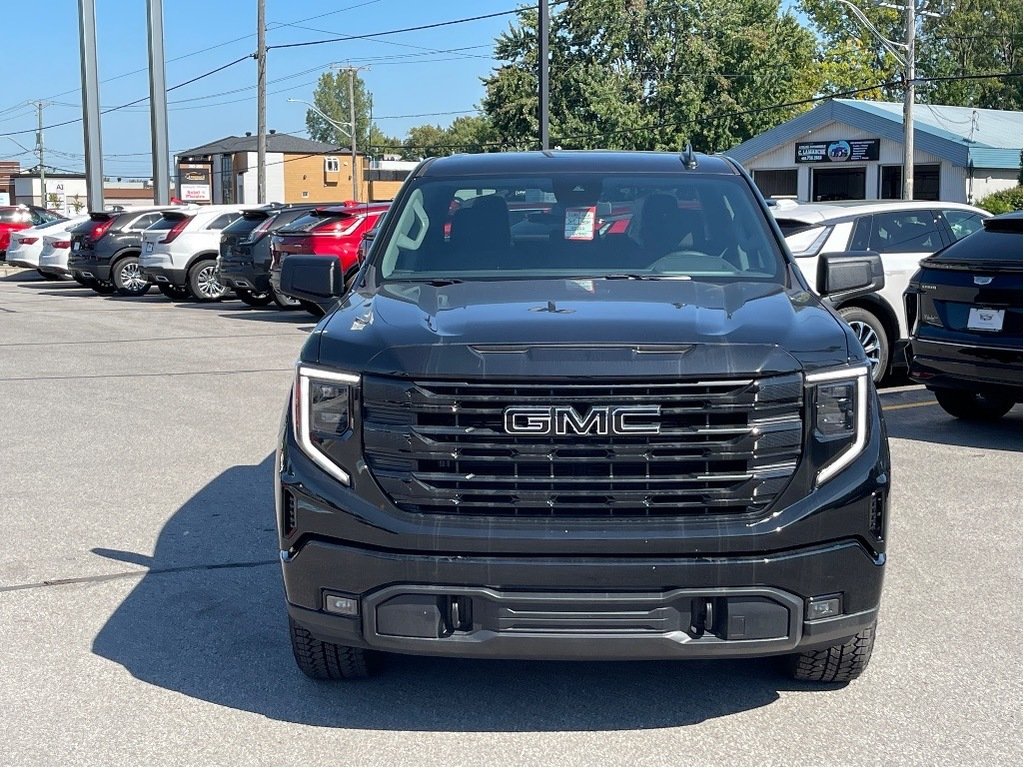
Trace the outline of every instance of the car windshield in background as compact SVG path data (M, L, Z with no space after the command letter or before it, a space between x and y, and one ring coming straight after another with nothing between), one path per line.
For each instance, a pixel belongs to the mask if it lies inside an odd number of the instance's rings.
M601 174L554 174L515 178L476 176L463 179L421 180L413 184L384 246L377 250L381 277L392 280L569 278L627 276L639 278L784 281L784 258L742 178Z

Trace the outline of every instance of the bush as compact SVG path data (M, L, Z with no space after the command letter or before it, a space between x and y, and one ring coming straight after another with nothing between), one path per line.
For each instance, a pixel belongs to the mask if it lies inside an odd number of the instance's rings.
M978 201L975 205L995 215L1022 209L1022 187L1018 186L990 194Z

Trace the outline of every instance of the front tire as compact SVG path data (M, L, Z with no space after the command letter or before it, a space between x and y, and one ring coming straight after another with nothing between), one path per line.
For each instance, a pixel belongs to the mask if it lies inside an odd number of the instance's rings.
M873 624L845 642L822 649L802 652L789 657L791 675L794 679L803 681L825 683L849 682L857 678L868 667L873 647L876 625Z
M289 626L293 655L300 670L311 679L322 680L360 679L368 677L372 671L372 654L364 649L333 644L316 639L306 630L289 618Z
M974 421L993 421L999 419L1012 409L1016 401L1012 395L978 393L965 390L947 389L935 389L934 393L940 407L953 417L960 419Z
M188 287L193 297L199 302L210 302L219 301L228 290L219 282L216 271L216 262L212 259L207 259L197 262L188 272Z
M142 274L138 261L138 257L128 256L116 262L112 271L113 282L119 295L126 296L142 296L149 291L150 285L148 281Z
M247 289L236 289L235 293L240 300L247 305L253 307L264 307L270 304L274 301L274 297L271 291L267 291L262 293L256 293Z
M863 308L856 306L842 307L838 312L845 322L851 326L861 344L872 367L872 378L876 384L880 383L888 373L891 358L890 344L884 323L873 313Z

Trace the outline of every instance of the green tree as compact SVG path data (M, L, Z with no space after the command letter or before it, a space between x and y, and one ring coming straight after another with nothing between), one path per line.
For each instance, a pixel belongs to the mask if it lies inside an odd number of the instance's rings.
M689 139L698 150L720 151L785 120L804 107L769 109L778 103L803 100L817 92L821 82L814 63L815 39L792 15L781 11L779 0L722 0L711 14L699 0L576 0L551 15L551 143L568 148L678 149ZM486 92L482 107L491 125L492 139L510 148L537 147L536 12L528 10L497 40L495 57L504 62L484 81Z
M903 97L902 80L904 67L896 56L886 48L848 6L834 0L800 0L799 7L811 22L819 40L817 57L822 77L821 88L824 93L844 92L883 83L889 85L851 96L858 99L896 100ZM862 12L880 36L895 43L894 48L903 56L903 49L898 46L905 37L902 11L861 0L852 0ZM889 4L896 5L903 0Z
M451 154L448 145L446 130L439 125L424 124L419 126L415 126L409 129L402 153L402 159L409 160L417 160L423 158Z
M955 3L950 0L939 0L938 4L929 7L939 13L938 17L924 16L918 59L918 65L922 75L947 77L951 76L1022 71L1022 5L1020 0L967 0ZM1021 81L1019 77L973 80L952 80L933 83L923 88L923 98L932 103L1019 111L1022 107Z
M312 110L306 110L306 125L311 137L315 140L342 146L349 146L351 141L347 125L351 120L349 93L349 72L345 70L323 72L313 94L313 102L317 108L337 123L346 126L343 132ZM369 145L371 127L370 122L372 106L372 96L367 90L363 81L356 72L354 87L355 116L357 148L361 150Z
M917 77L959 77L965 75L1020 71L1022 11L1020 0L938 0L928 5L928 13L918 16L915 63ZM806 14L819 38L817 60L821 65L823 90L831 92L864 87L883 82L891 83L883 88L859 94L855 98L902 100L904 68L848 6L833 0L800 0L800 9ZM923 84L917 88L917 100L927 103L1015 110L1021 110L1020 78L995 78L980 80L954 80ZM898 44L905 39L905 15L901 9L853 0L881 36ZM906 49L896 47L902 57Z

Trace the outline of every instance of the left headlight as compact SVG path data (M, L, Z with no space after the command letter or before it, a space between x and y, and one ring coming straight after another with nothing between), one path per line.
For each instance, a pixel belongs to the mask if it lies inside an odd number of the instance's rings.
M352 426L353 389L358 386L360 379L358 375L323 369L301 364L297 366L292 401L292 419L295 438L301 448L320 468L346 485L351 485L350 475L330 457L332 444L350 437Z
M816 485L822 485L851 463L863 450L867 442L868 377L870 372L866 366L856 368L836 370L810 374L805 379L811 389L814 426L814 438L821 448L822 463L816 477Z

